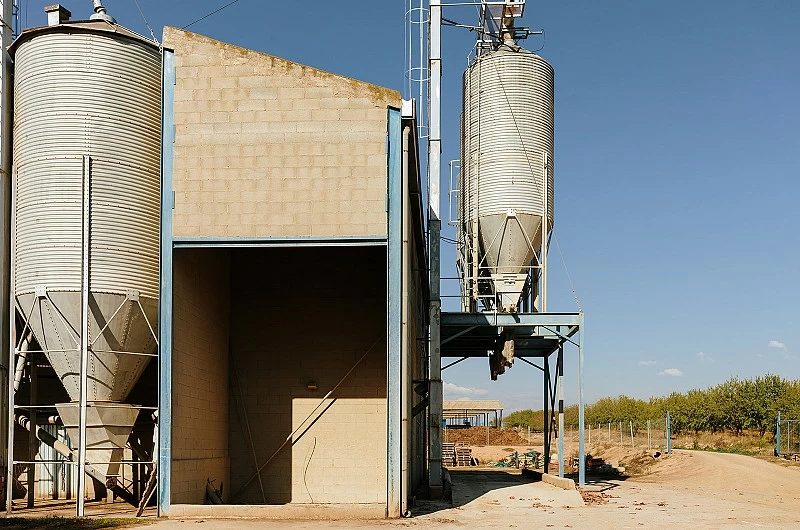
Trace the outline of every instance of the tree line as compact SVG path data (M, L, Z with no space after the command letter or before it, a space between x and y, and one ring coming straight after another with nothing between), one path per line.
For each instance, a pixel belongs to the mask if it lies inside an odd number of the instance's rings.
M704 389L695 389L684 393L674 392L665 397L654 397L646 401L625 396L603 398L592 404L585 406L585 421L587 425L602 423L633 422L635 428L642 428L648 420L655 421L663 420L668 410L671 417L671 428L673 433L692 432L720 432L727 431L740 435L747 431L754 431L763 437L767 432L774 433L778 412L786 419L800 419L800 381L784 379L776 375L769 375L748 379L732 378L718 385ZM543 411L523 410L509 414L503 421L506 426L530 427L534 431L543 431ZM578 425L578 408L576 404L565 408L565 425Z

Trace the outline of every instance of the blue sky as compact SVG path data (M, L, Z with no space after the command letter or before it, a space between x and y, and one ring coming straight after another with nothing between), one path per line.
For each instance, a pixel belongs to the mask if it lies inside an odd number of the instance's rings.
M523 25L547 30L542 54L556 70L556 234L586 316L586 399L621 394L644 398L718 383L732 376L749 377L769 372L790 378L800 378L800 234L797 205L800 181L800 2L724 0L656 2L632 0L529 0ZM244 0L189 28L204 35L399 90L403 88L404 0L273 2ZM542 407L541 377L537 371L519 362L496 382L490 382L487 362L474 359L445 370L447 397L498 398L510 409ZM443 35L443 161L457 158L461 75L474 37L466 31L446 28ZM159 39L163 25L183 26L226 3L221 0L138 0ZM551 256L550 310L573 311L576 307L556 249ZM148 34L133 0L106 0L109 11L124 26ZM20 0L28 27L44 24L43 6L52 2ZM577 400L574 355L566 359L566 400ZM476 22L473 8L447 9L446 16L470 24ZM89 16L91 1L62 1L79 19ZM445 244L443 276L454 275L453 249ZM543 45L540 37L524 44L533 50Z

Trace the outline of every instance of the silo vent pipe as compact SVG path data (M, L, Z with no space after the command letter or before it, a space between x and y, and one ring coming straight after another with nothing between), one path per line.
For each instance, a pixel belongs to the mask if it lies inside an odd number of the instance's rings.
M90 20L103 20L110 23L115 24L116 20L108 14L106 9L103 5L101 0L93 0L94 14L90 16Z

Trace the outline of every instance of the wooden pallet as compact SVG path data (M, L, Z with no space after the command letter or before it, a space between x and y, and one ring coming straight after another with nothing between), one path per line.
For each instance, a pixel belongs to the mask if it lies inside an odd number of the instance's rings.
M471 449L468 444L457 444L455 448L456 456L456 466L470 466L472 458L471 453Z
M455 443L442 443L442 461L444 466L452 466L456 465L456 456Z

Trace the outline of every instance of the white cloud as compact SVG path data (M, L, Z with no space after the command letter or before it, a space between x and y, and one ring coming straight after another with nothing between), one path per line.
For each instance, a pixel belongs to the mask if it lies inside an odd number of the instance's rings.
M663 371L658 373L658 375L663 376L680 377L684 375L682 371L676 368L668 368Z
M785 343L775 340L771 340L767 343L769 347L780 351L780 354L784 360L795 360L798 358L794 355L791 355L788 348Z
M648 360L644 361L639 361L638 364L640 366L653 366L657 364L658 363L654 360Z
M703 352L698 352L696 355L701 362L713 362L714 360L711 356Z
M465 398L471 397L484 396L488 394L488 390L480 388L468 387L461 386L446 382L443 382L443 389L444 393L448 399Z

